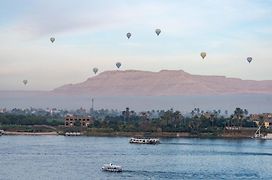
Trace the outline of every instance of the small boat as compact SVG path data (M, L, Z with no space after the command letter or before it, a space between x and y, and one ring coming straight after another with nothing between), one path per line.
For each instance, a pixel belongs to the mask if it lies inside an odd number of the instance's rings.
M131 138L129 142L129 143L144 144L159 144L160 142L161 141L157 138Z
M108 164L104 164L102 168L103 171L114 172L122 172L122 167L117 165L113 165L112 163Z
M270 133L271 134L262 135L264 134L259 135L255 135L251 138L253 139L266 140L272 140L272 134Z
M1 137L4 133L4 130L0 130L0 135Z
M260 139L265 140L272 140L272 134L270 133L267 134L262 136L261 135Z
M263 126L259 126L257 130L252 138L256 139L267 140L272 140L272 134L271 133L265 134L265 135L261 133L261 127Z

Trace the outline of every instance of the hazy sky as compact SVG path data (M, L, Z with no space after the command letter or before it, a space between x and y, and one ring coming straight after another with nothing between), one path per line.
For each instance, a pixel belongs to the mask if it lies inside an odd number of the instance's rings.
M98 67L100 72L107 70L116 70L115 62L120 61L122 65L121 70L132 69L152 71L158 71L162 69L176 70L181 69L193 74L210 75L222 75L247 79L263 80L272 79L272 0L126 0L4 0L0 0L0 90L49 90L67 83L74 83L83 81L92 76L92 67ZM199 55L201 51L207 51L207 58L203 61ZM154 30L159 27L163 32L157 37ZM251 64L247 63L246 58L251 55L253 59ZM21 81L28 78L29 84L25 87ZM126 32L131 32L132 36L128 41L126 37ZM57 40L52 44L49 40L52 36Z

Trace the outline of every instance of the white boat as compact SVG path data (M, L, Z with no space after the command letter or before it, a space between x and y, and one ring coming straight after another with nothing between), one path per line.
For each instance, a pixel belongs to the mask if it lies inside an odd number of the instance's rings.
M259 126L256 132L255 133L253 138L255 139L268 140L272 140L272 134L270 133L269 133L265 135L261 133L261 127L263 126Z
M66 131L65 136L80 136L82 134L79 132L67 132Z
M117 165L113 165L112 163L108 164L104 164L102 168L103 171L114 172L122 172L122 167Z
M129 142L131 143L142 144L159 144L160 142L161 141L157 138L131 138Z
M261 139L266 140L272 140L272 134L270 133L267 134L261 137Z

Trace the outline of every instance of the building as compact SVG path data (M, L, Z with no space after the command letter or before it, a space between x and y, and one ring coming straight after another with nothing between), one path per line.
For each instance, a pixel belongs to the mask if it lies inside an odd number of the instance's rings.
M86 127L90 126L93 122L93 118L89 116L84 116L86 117L80 116L69 115L65 117L65 127L76 127L74 126L81 127Z
M7 109L5 108L1 109L0 108L0 113L6 113L7 111Z
M264 127L266 128L270 128L270 122L268 121L264 121Z
M272 126L272 113L264 113L262 114L254 114L250 115L250 120L251 120L256 123L257 126L259 126L262 121L264 127L266 128L270 128L271 130Z

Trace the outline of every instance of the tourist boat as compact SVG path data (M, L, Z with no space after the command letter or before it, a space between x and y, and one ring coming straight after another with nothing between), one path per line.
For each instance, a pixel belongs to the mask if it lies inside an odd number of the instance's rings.
M108 164L104 164L102 168L103 171L114 172L122 172L122 167L117 165L113 165L112 163Z
M82 134L79 132L67 132L66 131L65 136L80 136Z
M157 138L131 138L129 142L129 143L144 144L159 144L160 142L161 141Z

